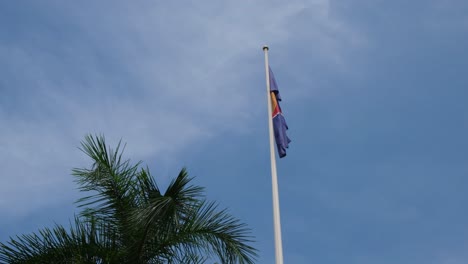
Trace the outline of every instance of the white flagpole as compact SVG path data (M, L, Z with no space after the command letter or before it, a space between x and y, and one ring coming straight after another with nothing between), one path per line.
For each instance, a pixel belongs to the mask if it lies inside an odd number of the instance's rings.
M272 182L273 209L274 226L275 246L275 254L276 264L283 264L282 238L281 237L280 211L278 185L276 164L275 147L272 114L272 105L270 91L269 63L268 60L268 46L264 46L263 49L265 56L266 85L267 91L268 111L269 129L270 151Z

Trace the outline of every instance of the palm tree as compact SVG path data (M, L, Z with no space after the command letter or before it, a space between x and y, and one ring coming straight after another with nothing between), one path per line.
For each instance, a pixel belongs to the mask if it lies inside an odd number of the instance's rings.
M76 205L83 210L73 220L67 228L57 224L52 228L45 228L33 234L17 236L6 243L0 243L0 263L68 263L72 264L95 263L204 263L208 261L224 263L254 263L256 256L256 249L249 245L253 241L247 226L233 217L225 210L218 210L217 205L204 199L202 187L192 185L186 170L182 169L176 178L169 185L166 191L162 193L147 168L141 168L141 163L131 164L130 160L122 160L123 146L119 143L114 151L108 147L103 136L95 136L87 135L81 145L81 150L92 159L93 165L88 169L74 169L72 173L79 185L79 189L89 195L78 200Z

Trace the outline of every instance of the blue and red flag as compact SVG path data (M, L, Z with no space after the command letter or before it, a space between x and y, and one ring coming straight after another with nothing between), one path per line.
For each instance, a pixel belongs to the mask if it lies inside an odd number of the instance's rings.
M278 87L271 68L269 68L270 88L270 92L272 104L272 113L274 133L278 151L279 157L282 158L286 156L286 151L291 141L288 137L286 133L288 129L285 119L282 113L281 108L278 101L281 101L281 97L279 93Z

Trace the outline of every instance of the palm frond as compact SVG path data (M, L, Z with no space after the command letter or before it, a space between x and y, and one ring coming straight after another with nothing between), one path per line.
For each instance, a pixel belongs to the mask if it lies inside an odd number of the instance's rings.
M243 223L229 214L226 209L219 211L215 202L202 202L197 208L192 215L188 215L179 231L179 235L182 237L186 235L195 247L206 253L215 253L222 263L253 263L257 255L256 250L249 244L254 242L253 238L249 235L251 230ZM181 246L186 246L182 242ZM193 245L187 245L190 247Z
M159 188L156 182L150 173L149 168L141 169L135 176L135 183L132 187L135 194L135 203L137 207L145 204L149 202L149 200L153 198L157 198L162 196Z
M136 223L133 225L141 227L140 232L140 239L134 246L133 251L139 252L139 256L143 257L149 254L144 254L145 248L145 244L147 244L147 240L152 240L152 243L165 240L172 233L177 232L177 228L181 219L193 211L195 204L199 203L203 193L203 188L189 184L193 180L189 177L185 168L180 171L177 178L170 183L164 195L161 195L156 186L149 184L150 188L147 188L147 194L155 193L152 195L148 195L148 199L132 212L131 222ZM161 251L157 254L169 254ZM142 176L148 173L143 173Z
M78 217L75 221L68 232L63 226L57 225L53 228L45 228L36 233L14 237L6 244L0 242L0 262L4 263L100 263L104 262L111 263L113 259L118 259L119 252L112 236L115 235L107 226L102 225L98 226L94 223L81 221Z
M189 202L196 201L205 196L203 194L204 188L199 186L193 185L189 185L193 179L188 176L187 170L184 167L179 173L177 177L170 183L163 196L170 197L179 204L185 204Z
M98 221L102 222L106 222L114 226L119 230L121 242L129 246L134 243L135 238L133 234L133 228L128 219L130 213L136 206L137 196L140 194L135 191L138 184L137 178L140 163L132 165L129 160L122 160L123 149L120 142L114 150L107 146L103 136L92 136L88 135L82 143L81 150L93 160L93 164L91 169L74 169L72 173L75 176L76 182L80 185L79 190L85 192L90 192L91 194L77 200L78 207L84 208L80 215L84 217L92 217Z
M169 263L198 264L214 258L219 259L221 263L253 263L256 256L256 250L248 244L253 242L246 225L233 217L225 210L218 210L216 204L205 202L202 187L194 185L185 168L180 171L178 175L169 185L163 195L148 169L140 168L141 163L131 164L130 160L123 160L123 148L120 141L115 150L107 146L104 137L87 135L81 145L81 150L92 159L92 167L72 169L80 190L89 194L75 202L82 210L69 229L57 225L51 229L45 228L36 233L11 238L9 242L0 244L0 263L107 263L156 264Z
M134 183L133 179L137 171L140 164L131 165L129 160L122 160L123 148L121 151L121 143L119 142L115 151L107 147L104 136L96 137L88 135L82 143L81 150L91 158L94 162L91 169L84 169L76 168L72 170L72 174L75 176L76 182L80 185L79 190L86 192L95 192L95 194L79 199L76 203L81 207L86 207L94 204L95 211L107 216L120 213L119 210L128 208L126 204L131 201L125 198L130 197L129 191Z
M249 235L250 231L247 226L232 216L225 210L219 211L215 203L200 202L194 205L194 210L189 214L187 214L175 228L175 233L172 229L163 240L153 240L148 243L154 242L156 248L152 248L151 252L160 255L165 252L170 252L171 257L178 256L176 259L180 258L186 254L202 256L209 256L217 258L223 263L254 263L258 251L248 244L254 242L253 238Z

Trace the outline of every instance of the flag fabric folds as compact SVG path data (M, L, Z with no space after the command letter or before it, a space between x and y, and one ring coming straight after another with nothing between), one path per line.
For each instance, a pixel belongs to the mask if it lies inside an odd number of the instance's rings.
M272 104L272 112L273 124L275 139L277 146L279 157L282 158L286 156L286 151L291 141L286 134L286 130L288 130L288 126L280 108L279 101L281 101L281 97L279 93L278 87L271 68L269 68L270 89L270 93Z

